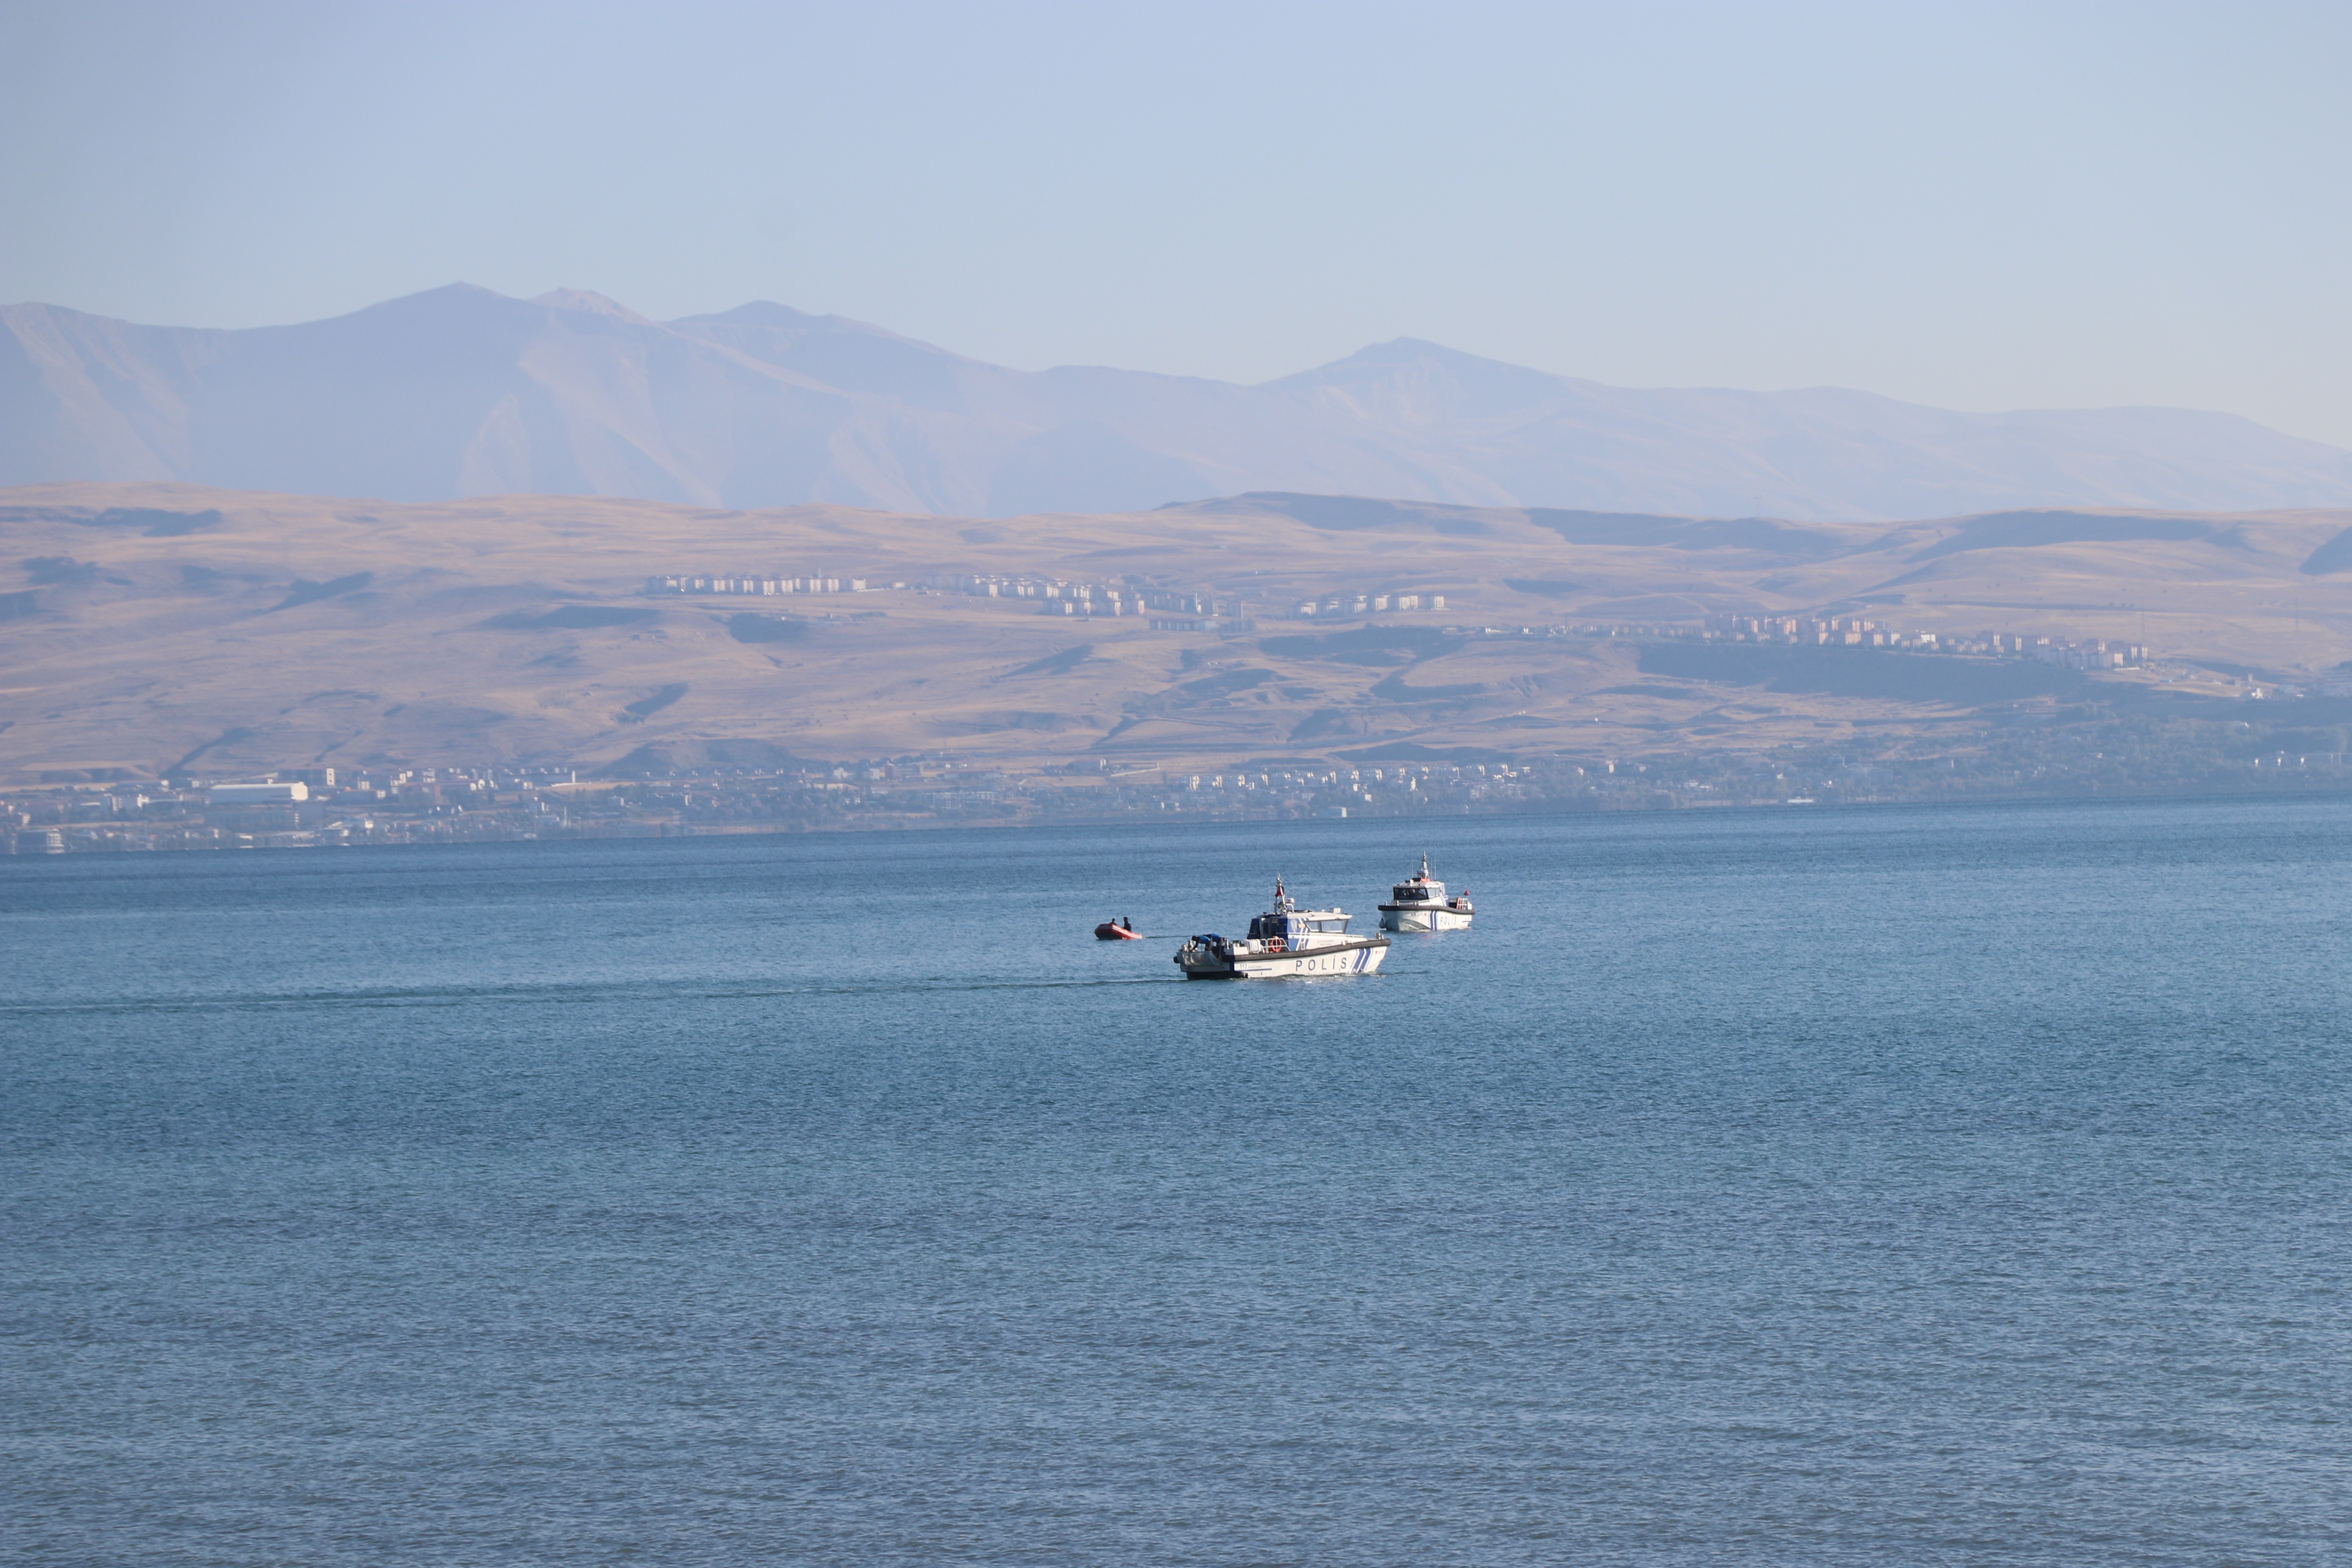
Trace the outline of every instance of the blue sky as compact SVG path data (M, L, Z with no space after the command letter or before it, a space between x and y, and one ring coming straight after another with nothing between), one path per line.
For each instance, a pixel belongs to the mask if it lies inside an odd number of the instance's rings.
M462 278L515 295L579 286L664 318L764 299L857 317L985 359L1024 367L1082 362L1257 382L1403 334L1614 384L1847 385L1963 409L2163 404L2234 410L2295 434L2352 445L2352 5L54 5L9 0L0 22L0 296L181 325L249 325L317 318Z

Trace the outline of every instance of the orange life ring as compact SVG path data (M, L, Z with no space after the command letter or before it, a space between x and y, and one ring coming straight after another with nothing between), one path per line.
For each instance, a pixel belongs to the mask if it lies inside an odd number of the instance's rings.
M1284 938L1278 936L1268 939L1268 952L1279 953L1286 951L1286 942Z

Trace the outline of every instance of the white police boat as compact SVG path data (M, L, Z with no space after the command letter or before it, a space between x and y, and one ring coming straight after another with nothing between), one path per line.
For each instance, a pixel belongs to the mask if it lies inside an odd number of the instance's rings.
M1381 930L1403 932L1430 932L1470 928L1475 910L1466 892L1449 897L1444 883L1432 878L1426 853L1423 854L1419 874L1392 887L1391 901L1378 905Z
M1173 958L1189 980L1331 976L1372 973L1391 944L1386 937L1348 935L1351 917L1344 910L1301 910L1277 877L1273 909L1251 921L1246 936L1236 940L1214 933L1192 936Z

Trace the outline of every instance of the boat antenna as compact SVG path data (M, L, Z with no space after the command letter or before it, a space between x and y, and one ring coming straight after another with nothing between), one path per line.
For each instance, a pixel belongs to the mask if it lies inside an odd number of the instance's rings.
M1425 850L1422 853L1420 876L1426 880L1429 875L1429 858Z

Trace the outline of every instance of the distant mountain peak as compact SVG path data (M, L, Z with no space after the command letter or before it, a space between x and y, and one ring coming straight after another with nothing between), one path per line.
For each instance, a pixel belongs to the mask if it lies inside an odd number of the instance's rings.
M1551 405L1592 390L1593 384L1413 338L1402 337L1367 346L1340 360L1265 384L1262 389L1299 396L1341 396L1367 416L1415 422L1437 407L1448 415L1496 416Z
M571 289L558 289L531 299L530 303L550 308L601 315L640 325L654 326L658 324L606 296L589 290Z
M838 316L809 313L772 300L753 300L722 312L679 317L678 321L709 321L778 328L804 329L841 323L844 320Z
M1454 362L1466 362L1501 365L1507 363L1475 354L1428 340L1402 336L1369 345L1348 358L1370 362L1407 361L1432 358Z
M454 297L509 301L510 298L487 287L461 279L394 299L362 310L380 310L389 306L396 306L412 300L431 300Z
M773 301L757 300L719 313L681 317L667 323L673 329L686 329L713 325L877 339L909 346L948 358L962 360L964 356L873 324L839 314L814 314Z

